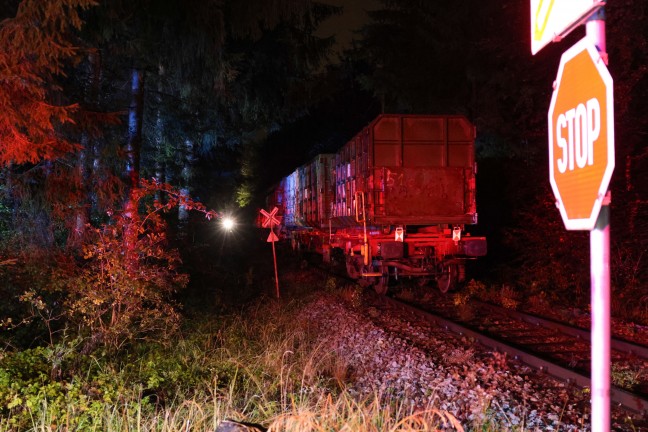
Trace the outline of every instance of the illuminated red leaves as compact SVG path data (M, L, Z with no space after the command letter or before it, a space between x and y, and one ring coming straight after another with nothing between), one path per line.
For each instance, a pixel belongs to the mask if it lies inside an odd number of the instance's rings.
M70 42L70 32L74 29L79 29L81 25L78 8L85 9L97 3L92 0L54 0L45 2L36 0L22 0L15 18L3 20L0 24L0 108L0 165L30 163L54 159L79 148L78 144L68 141L60 135L60 126L72 122L71 115L78 107L73 104L55 104L51 102L59 88L55 83L54 76L62 74L65 64L73 59L78 49Z
M157 192L162 192L165 199L164 203L155 199L152 206L155 211L167 212L176 207L182 207L188 210L194 210L203 213L208 220L218 216L216 212L212 210L208 210L201 202L193 200L189 195L166 183L162 183L155 179L150 180L142 179L140 182L140 188L133 191L134 197L138 199L144 196L153 194Z
M82 248L84 263L77 276L69 286L67 309L70 318L88 329L94 339L112 348L117 348L127 340L173 331L178 321L179 316L171 298L173 293L188 284L188 276L178 270L181 263L179 252L168 247L166 235L166 225L161 214L181 205L189 209L203 212L207 218L215 217L215 213L170 185L152 180L142 180L142 187L133 189L123 211L109 212L110 221L98 227L87 226L89 238ZM152 199L159 195L164 202Z

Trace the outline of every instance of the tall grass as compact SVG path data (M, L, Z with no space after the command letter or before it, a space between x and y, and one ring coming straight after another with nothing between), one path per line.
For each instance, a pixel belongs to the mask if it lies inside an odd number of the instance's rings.
M5 352L0 359L1 430L58 431L199 431L214 430L223 419L231 419L261 424L273 431L398 431L435 430L440 427L450 430L464 430L454 417L432 406L414 407L376 394L360 400L347 386L353 379L352 371L331 352L325 352L306 322L300 320L298 311L303 304L299 302L283 303L268 301L242 313L191 322L185 329L182 337L170 344L144 344L130 348L128 353L116 358L87 356L68 350L65 358L56 360L60 371L56 376L49 374L53 360L43 351L15 353ZM31 377L17 369L17 362L31 364L31 370L41 370Z
M344 298L345 290L336 288L328 281L319 281L300 276L286 285L295 285L295 292L285 292L284 298L299 298L291 301L264 299L242 311L187 320L179 337L172 341L149 342L131 346L118 356L84 355L77 348L84 345L75 341L65 341L56 346L17 352L0 352L0 430L23 431L214 431L221 421L229 419L260 424L272 431L355 431L361 432L445 430L524 431L524 425L503 424L485 410L478 423L462 424L451 414L440 409L434 396L426 406L416 406L386 394L360 394L354 386L355 372L343 359L325 347L315 329L300 311L311 304L313 292L334 292L353 309L354 302Z

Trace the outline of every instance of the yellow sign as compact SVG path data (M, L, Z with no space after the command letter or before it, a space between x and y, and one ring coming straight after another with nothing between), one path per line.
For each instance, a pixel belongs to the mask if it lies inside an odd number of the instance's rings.
M531 48L532 54L535 54L546 45L555 40L559 40L584 21L600 7L604 5L606 1L600 0L531 0Z
M547 25L555 0L540 0L536 9L535 14L532 18L533 28L532 26L533 36L533 41L538 41L542 40L544 34L546 29ZM532 14L534 13L532 10Z

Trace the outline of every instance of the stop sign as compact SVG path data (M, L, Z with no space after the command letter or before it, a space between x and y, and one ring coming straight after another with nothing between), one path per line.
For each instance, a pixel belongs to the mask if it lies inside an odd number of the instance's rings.
M562 54L548 115L549 137L549 159L550 181L566 230L593 230L614 168L613 81L597 49L588 38L584 38Z

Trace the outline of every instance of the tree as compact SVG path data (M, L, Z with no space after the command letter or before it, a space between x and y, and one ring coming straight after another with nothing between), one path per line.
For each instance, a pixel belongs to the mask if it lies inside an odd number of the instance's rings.
M81 14L95 4L95 0L60 0L48 2L27 0L13 3L6 10L7 17L0 24L0 105L4 108L0 114L0 165L4 166L2 173L5 185L2 191L4 203L12 207L12 226L23 233L16 236L26 243L31 238L45 244L52 244L51 219L53 212L66 207L60 204L60 198L68 197L69 193L49 194L48 189L52 186L63 169L56 161L65 157L71 158L80 147L78 141L65 134L65 129L73 125L78 108L77 104L66 99L62 91L61 83L70 65L78 59L78 51L75 41L82 24ZM45 195L56 198L54 203L46 204Z
M70 321L77 324L87 338L85 350L90 351L99 346L106 346L110 349L119 349L124 344L135 339L150 337L160 340L174 333L179 323L179 312L172 296L188 283L188 275L180 271L181 262L179 251L167 247L165 223L161 215L179 206L201 212L209 219L217 215L172 186L154 181L141 180L141 186L134 188L130 195L133 207L144 209L140 218L127 213L130 209L112 214L110 223L91 229L91 239L83 246L84 264L53 283L52 288L64 286L65 314ZM166 197L164 203L149 198L161 194Z
M466 73L474 55L472 47L467 44L474 29L470 20L472 14L465 14L465 9L471 9L473 2L456 4L444 4L414 0L398 1L383 0L383 9L368 12L371 20L362 30L358 48L359 60L369 65L366 73L360 77L362 83L383 105L383 112L465 112L468 100L468 87Z
M318 89L324 77L323 67L334 43L332 38L318 38L313 34L322 21L339 10L323 5L315 4L309 13L289 18L264 33L258 38L235 38L229 42L227 54L233 69L238 72L229 92L222 100L225 107L223 111L229 113L227 121L233 128L230 140L236 142L241 149L240 158L242 184L237 188L237 203L242 207L249 205L256 194L260 179L259 174L261 168L260 155L269 135L295 122L309 114L310 110L320 102L325 95ZM292 151L297 151L293 142Z
M46 160L53 160L79 148L78 144L65 139L61 134L59 127L72 121L71 113L77 109L77 104L59 105L55 103L56 92L61 89L53 83L53 78L63 73L66 63L77 55L77 51L70 38L72 32L80 29L82 22L79 12L96 4L95 0L60 0L44 2L36 0L25 0L20 3L16 17L3 20L0 25L0 103L3 109L0 115L0 163L6 166L11 164L36 163Z
M313 55L290 45L307 41L311 30L297 25L307 21L310 2L277 1L271 12L259 22L255 8L236 32L245 39L243 50L228 51L227 31L222 14L235 14L237 21L246 15L237 2L168 0L104 3L82 13L89 24L80 32L81 14L67 9L41 33L31 36L28 27L30 20L49 18L54 12L47 8L79 3L22 1L12 34L3 26L5 40L22 34L20 28L34 44L23 49L24 64L12 63L7 67L4 98L16 98L21 85L31 84L30 93L37 102L24 103L5 116L7 124L23 134L22 142L31 144L4 154L13 171L31 174L21 176L30 195L19 196L21 204L38 206L48 251L70 265L52 269L51 281L33 286L34 292L24 298L39 304L48 296L55 296L58 307L64 306L63 315L89 337L89 350L98 343L116 347L129 338L177 316L170 297L187 279L178 269L178 252L168 246L161 213L178 208L207 211L189 199L187 193L157 181L154 185L142 178L140 167L151 169L152 153L163 154L165 180L182 180L183 190L191 187L193 155L206 153L203 147L219 141L238 146L233 138L242 129L250 132L261 131L306 109L302 99L285 99L281 91L273 92L272 97L252 104L269 113L246 111L252 98L232 98L245 92L248 81L236 82L237 78L263 75L263 63L252 59L256 56L265 60L269 41L302 58L283 56L287 64L274 63L273 70L291 72L280 84L287 89L316 67ZM29 50L44 50L50 43L62 49L54 65L29 56ZM28 125L33 119L27 110L43 102L37 98L59 101L45 105L51 112L37 114L44 124ZM53 232L72 232L74 248L56 248ZM117 113L123 122L116 124L109 112ZM15 180L7 190L16 198ZM64 14L71 15L73 26L66 25ZM278 102L285 106L278 110L271 109ZM89 218L86 209L97 209ZM242 71L234 76L234 64ZM16 53L2 52L7 59ZM12 73L26 77L14 80ZM246 76L249 65L255 70ZM72 37L80 49L72 46Z

